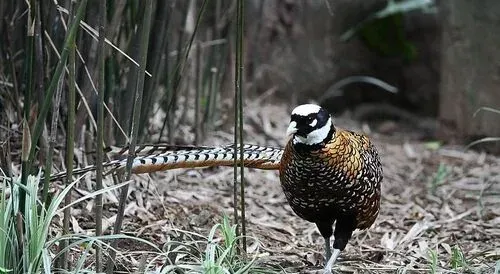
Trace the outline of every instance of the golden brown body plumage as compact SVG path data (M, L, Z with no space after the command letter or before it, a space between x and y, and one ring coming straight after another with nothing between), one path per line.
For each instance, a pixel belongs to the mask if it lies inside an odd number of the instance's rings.
M280 164L280 179L285 194L292 209L301 217L314 223L335 221L338 216L352 215L355 220L355 228L365 229L372 225L378 214L380 203L380 182L382 178L382 171L376 150L367 137L350 131L337 129L330 143L326 143L323 147L311 151L298 149L290 139L286 146Z

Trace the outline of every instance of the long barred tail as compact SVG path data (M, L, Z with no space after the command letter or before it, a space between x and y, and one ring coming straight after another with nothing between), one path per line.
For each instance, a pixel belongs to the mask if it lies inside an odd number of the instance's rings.
M235 157L234 152L234 146L230 145L219 147L179 146L165 145L153 145L149 146L138 146L135 151L136 155L132 165L132 173L136 174L156 172L171 169L222 166L233 166L235 158L240 160L240 150L239 146ZM278 170L283 150L280 148L252 145L243 145L243 167L271 170ZM107 174L124 169L126 165L126 156L128 153L128 148L127 147L117 150L112 150L120 159L107 162L103 164ZM95 165L73 170L73 175L79 175L96 169ZM65 172L51 175L51 180L61 179L66 176Z

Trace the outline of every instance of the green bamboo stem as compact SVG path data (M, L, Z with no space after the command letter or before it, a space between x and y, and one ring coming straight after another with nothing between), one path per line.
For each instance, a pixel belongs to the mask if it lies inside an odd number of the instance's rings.
M86 8L87 0L82 0L77 10L75 18L70 27L64 43L64 47L59 60L53 76L50 82L49 86L46 91L45 97L41 107L39 115L34 127L31 144L32 144L28 159L28 167L31 167L33 162L36 149L36 145L42 133L44 127L44 123L48 113L50 107L52 102L52 97L63 71L67 59L69 54L69 50L71 46L71 43L74 43L80 22L83 17Z
M162 75L163 68L163 64L168 61L168 57L164 50L168 39L168 30L172 16L170 16L172 13L171 4L166 1L157 3L159 11L156 15L155 21L155 29L157 30L157 34L152 38L153 46L152 44L153 50L148 58L148 64L153 64L149 67L151 68L152 77L148 79L145 84L144 95L144 99L140 122L139 125L139 131L141 138L141 142L144 141L147 136L144 132L149 116L154 106L154 99L157 95L156 94L159 89L160 79Z
M25 81L27 84L25 91L24 97L25 99L23 115L24 115L24 120L28 121L31 107L31 99L33 92L34 87L34 83L33 79L34 73L33 61L34 59L34 42L35 20L34 21L35 10L33 5L33 1L31 1L26 3L30 4L29 5L28 9L27 36L27 51L26 62L27 72ZM21 184L26 187L27 176L30 172L29 171L30 167L29 158L23 160L21 164L22 166ZM24 216L25 210L25 202L26 192L22 187L20 190L19 209L22 215ZM29 123L25 124L29 127Z
M66 161L67 175L65 179L66 185L70 185L72 183L73 169L74 147L75 121L76 88L76 79L75 75L76 61L76 44L73 43L70 50L69 55L68 63L69 75L68 79L69 83L67 103L68 112L67 117L66 144ZM63 226L63 235L69 234L69 228L71 217L71 207L67 207L64 209ZM61 256L61 263L59 264L62 269L68 269L68 253L64 252ZM66 206L71 204L71 191L65 196L64 205ZM62 241L60 250L64 250L69 244L68 240Z
M46 159L45 160L45 174L51 174L52 166L52 161L54 152L54 148L57 142L57 128L59 113L59 109L64 81L64 75L60 79L56 93L55 98L55 103L53 107L53 114L51 122L50 133L48 140L49 146ZM50 176L45 176L44 179L42 194L42 200L44 203L44 208L48 207L48 191L50 183ZM59 268L67 269L68 261L59 260Z
M97 142L96 151L97 149L96 158L96 191L102 190L103 186L102 180L103 178L103 167L104 157L103 153L104 145L104 108L105 82L105 58L106 12L106 0L101 0L99 8L99 21L98 58L97 69L99 77L97 85L98 93L97 116ZM100 194L95 197L96 201L96 236L102 236L103 201L102 193ZM101 246L97 243L95 256L96 264L96 272L102 272L102 264L101 260L102 254Z
M151 27L152 7L153 5L152 0L147 0L145 4L146 6L143 19L140 41L139 57L140 61L139 62L140 66L138 72L137 71L136 95L133 107L133 119L131 124L130 137L129 153L127 157L127 162L125 172L125 180L129 181L131 177L132 164L135 157L135 148L138 136L138 125L140 117L143 97L144 83L145 74L150 32ZM120 233L123 220L124 213L129 184L126 184L123 188L120 197L120 201L113 233L116 234ZM110 274L113 273L114 265L114 259L116 255L116 248L117 242L113 241L111 244L111 250L109 258L107 262L107 267L106 272Z
M236 51L235 74L235 84L236 98L238 98L237 111L235 109L236 116L235 125L239 122L238 126L235 126L235 132L239 130L240 156L240 192L241 214L242 241L243 249L245 255L247 250L246 243L246 235L245 202L245 193L244 174L243 155L244 155L242 147L243 147L243 86L242 88L243 80L243 38L244 16L243 12L244 8L243 4L243 0L237 0L237 12ZM237 181L236 176L235 172L235 181ZM237 143L236 137L234 142ZM235 169L237 165L235 161ZM236 147L235 149L235 156L236 154ZM237 136L236 132L235 137Z
M202 43L198 42L196 50L195 71L195 116L194 129L195 137L194 144L198 146L200 139L200 105L201 83L201 69L200 71L201 63L201 44Z
M172 81L172 86L170 99L168 101L167 110L170 110L175 102L177 92L180 85L180 81L184 72L189 55L197 32L208 0L204 0L197 15L195 27L189 41L186 49L183 53L183 57L179 59L176 67ZM163 127L159 135L162 136L163 131ZM178 50L179 55L181 51Z
M17 212L12 211L12 219L16 214L16 227L18 232L17 239L17 245L19 248L18 254L14 254L19 258L20 266L24 267L24 261L23 256L24 249L23 230L24 224L22 212L24 212L25 206L25 198L26 194L25 191L20 191L20 194L24 194L24 197L20 196L19 209L21 211ZM27 166L28 159L29 153L31 146L31 136L30 131L27 120L24 120L23 123L22 148L21 155L22 167L21 174L23 180L23 177L25 181L20 181L26 185L27 177L29 174Z
M25 92L24 113L24 119L28 119L30 111L31 105L31 97L33 93L34 85L34 69L33 65L34 57L34 40L35 24L35 20L34 16L36 15L35 8L33 5L35 1L28 2L30 6L28 9L28 14L27 19L28 17L27 28L27 47L28 47L27 51L26 60L27 72L25 82L27 83Z

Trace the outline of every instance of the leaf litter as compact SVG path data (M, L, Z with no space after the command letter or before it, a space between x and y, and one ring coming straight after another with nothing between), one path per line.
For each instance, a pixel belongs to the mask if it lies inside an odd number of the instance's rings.
M437 273L493 273L500 258L500 158L483 153L450 146L437 146L409 138L405 133L379 134L367 125L353 121L348 117L336 117L336 126L357 131L370 130L369 135L378 148L384 168L383 192L380 215L369 230L356 231L334 269L339 273L430 273L433 253L437 256L436 269ZM147 239L162 248L181 249L181 242L199 242L202 235L207 235L211 228L221 221L223 215L233 216L233 168L215 167L202 169L173 170L146 175L136 175L130 187L125 214L123 233ZM295 215L287 204L279 183L278 172L246 169L245 176L247 234L260 242L259 249L255 240L249 240L250 254L259 251L258 264L271 266L283 273L321 273L323 261L323 240L314 224L306 222ZM285 144L284 134L289 118L289 108L285 105L259 102L257 107L245 108L245 143L278 146ZM149 246L127 240L120 242L119 265L124 273L137 268ZM72 226L75 231L91 235L94 231L93 202L89 200L73 210ZM116 218L119 191L113 191L104 195L105 207L105 229L109 234ZM201 145L219 145L233 142L231 130L216 129ZM460 250L466 263L458 266L452 264L454 250ZM86 178L74 195L83 195L89 191L90 181ZM186 132L187 144L194 138L189 125L180 125L180 132ZM181 260L182 256L168 259L173 262ZM159 266L168 262L164 260L155 262ZM112 179L106 178L106 184L112 184ZM230 128L221 121L222 128ZM53 229L60 233L60 226Z

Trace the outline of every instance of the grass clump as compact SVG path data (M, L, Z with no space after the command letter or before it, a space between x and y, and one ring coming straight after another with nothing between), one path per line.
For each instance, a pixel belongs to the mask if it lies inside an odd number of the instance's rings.
M166 257L168 262L159 273L205 273L209 274L230 273L236 273L240 274L249 273L279 273L277 270L271 269L260 265L257 261L260 256L258 245L251 258L247 258L239 253L239 249L242 241L242 237L237 235L236 226L231 224L228 217L224 216L221 222L214 225L206 236L191 232L178 230L185 237L191 238L191 240L185 241L178 241L172 240L167 243L164 248L165 252L163 255Z
M231 225L226 215L224 217L222 223L214 225L209 233L207 245L202 263L202 267L205 273L244 273L251 268L256 258L254 257L248 264L237 255L238 243L241 238L237 237L236 230L236 225ZM219 241L216 237L217 232L222 233L222 241Z
M429 249L428 256L430 272L428 273L434 274L439 272L437 272L438 268L438 254L436 250Z
M437 191L437 190L440 186L444 185L450 174L450 168L446 165L444 163L440 163L437 170L431 178L428 184L428 186L429 190L432 195L436 195Z
M33 176L31 175L27 177L25 188L20 182L19 178L9 181L3 179L3 184L0 202L0 269L6 273L40 273L43 269L45 273L50 273L51 250L51 246L46 244L49 238L51 221L57 212L57 209L66 193L69 191L69 187L62 191L53 198L49 205L44 207L38 197L38 188L40 181L40 176ZM19 202L20 192L22 187L27 195L23 205L26 213L21 215Z
M452 269L456 270L463 267L467 267L467 263L464 255L460 247L459 247L455 245L455 246L452 247L452 253L450 262Z
M53 222L54 217L62 212L66 207L70 207L82 201L103 193L124 186L120 184L91 193L76 200L71 204L61 207L63 201L71 189L79 180L73 182L58 193L54 194L49 204L44 205L39 197L41 182L41 178L39 173L37 176L29 175L26 180L26 186L22 185L19 177L9 180L4 178L0 192L0 273L53 273L55 260L63 253L76 246L87 246L80 255L76 254L76 274L80 271L85 264L89 249L96 243L100 243L111 238L126 237L122 235L111 235L99 237L88 237L84 235L68 235L58 236L54 229ZM22 188L27 195L23 202L24 214L20 213L20 192ZM61 242L68 239L72 241L70 245L62 250L56 251Z

